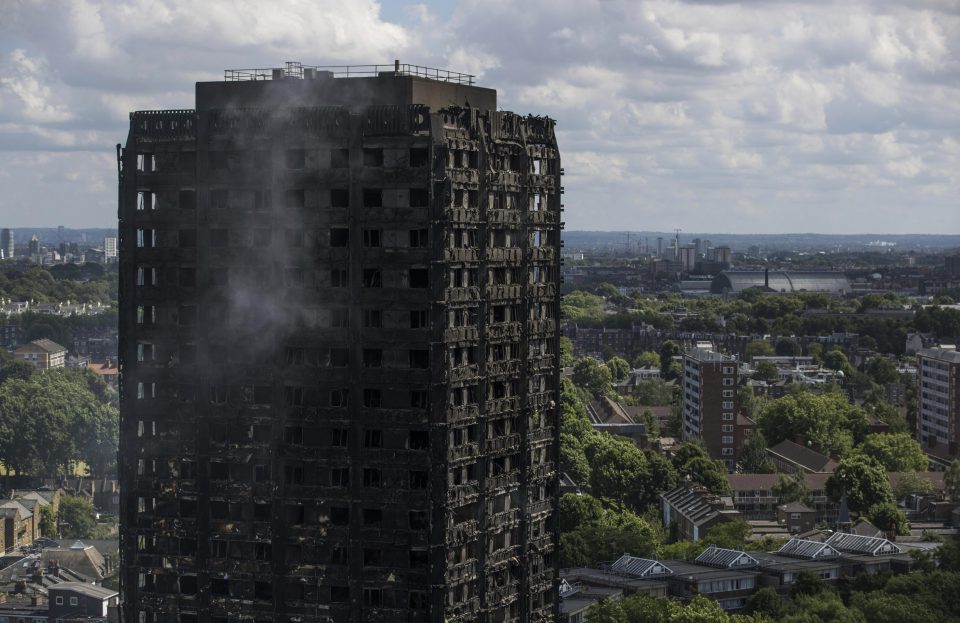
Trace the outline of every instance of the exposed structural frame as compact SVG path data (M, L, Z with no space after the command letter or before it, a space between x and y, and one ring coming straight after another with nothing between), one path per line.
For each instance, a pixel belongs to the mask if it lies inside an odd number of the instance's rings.
M396 620L421 621L553 621L557 615L559 415L560 160L551 119L458 107L370 106L356 112L337 106L257 107L135 112L126 148L120 153L121 343L122 573L126 621L229 621L242 614L260 621ZM258 305L236 301L237 284L253 274L264 305L279 300L281 313L321 319L315 326L282 314L249 336L236 322ZM399 326L393 310L429 309L425 327ZM426 550L426 567L413 567L410 550ZM413 488L413 472L429 473L426 489ZM368 528L367 509L377 510L378 528ZM426 526L413 525L413 513L426 512ZM337 168L335 151L347 154L346 166ZM347 508L346 525L332 511ZM344 283L331 281L342 266ZM263 262L281 252L283 261Z

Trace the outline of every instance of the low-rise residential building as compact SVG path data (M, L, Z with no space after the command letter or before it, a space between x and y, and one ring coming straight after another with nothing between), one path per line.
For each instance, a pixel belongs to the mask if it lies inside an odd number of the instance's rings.
M3 544L4 552L10 552L29 545L40 536L39 521L40 504L34 500L7 500L0 503L0 518L2 522Z
M565 577L561 582L559 591L560 599L560 612L559 623L584 623L589 609L595 604L603 600L617 601L622 597L623 593L621 589L599 586L584 585L579 583L570 584Z
M808 473L832 473L838 465L837 461L810 448L789 440L785 440L767 449L768 456L781 473L791 474L801 471Z
M46 338L32 341L17 347L14 354L15 359L30 363L40 370L45 370L55 368L61 368L65 366L67 350L62 346Z
M40 561L44 566L59 567L69 569L92 582L99 582L113 573L112 562L107 560L98 550L91 545L87 545L80 541L76 541L67 548L53 548L45 550L40 554Z
M798 502L779 505L776 510L777 522L786 527L789 533L794 534L806 532L813 530L816 526L816 510L808 506Z
M712 494L703 487L688 487L682 486L661 494L661 508L664 525L673 539L698 541L704 537L709 530L716 525L741 518L741 514L735 509L731 498L722 498Z
M711 545L693 561L667 560L662 562L674 572L667 580L670 595L686 601L697 595L703 595L715 600L726 610L739 610L745 605L747 600L757 589L761 574L756 570L757 560L745 552L720 548Z
M49 620L55 622L83 621L87 623L98 623L108 621L109 608L117 606L119 593L114 590L92 584L77 582L63 582L52 586L48 588L49 600Z

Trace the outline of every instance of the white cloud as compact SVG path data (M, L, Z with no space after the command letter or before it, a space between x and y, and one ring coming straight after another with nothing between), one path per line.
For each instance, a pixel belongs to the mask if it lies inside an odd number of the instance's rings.
M389 10L403 25L387 22L374 0L208 1L144 0L116 3L103 0L0 2L0 37L9 43L0 56L0 170L6 174L1 219L43 203L20 218L106 223L115 215L113 144L125 137L128 110L191 106L194 81L221 79L224 67L274 67L286 60L335 64L404 61L477 74L482 85L497 88L501 108L555 116L566 171L565 220L571 229L635 228L733 231L834 230L915 231L918 218L902 219L906 206L942 230L960 231L960 126L960 10L952 0L858 0L850 3L651 0L608 2L601 0L460 0L453 8L434 0L422 0ZM23 161L26 155L47 158L43 164ZM51 173L40 181L33 173L39 169ZM60 196L69 208L49 200Z

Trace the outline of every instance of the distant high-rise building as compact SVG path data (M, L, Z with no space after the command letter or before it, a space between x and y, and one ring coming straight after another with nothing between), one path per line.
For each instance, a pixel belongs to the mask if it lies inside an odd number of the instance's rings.
M30 240L28 246L28 251L31 256L38 256L41 252L41 247L40 242L37 236L33 235Z
M133 112L121 163L120 233L121 487L121 572L125 621L141 623L240 621L486 623L554 621L557 617L560 161L553 120L498 111L495 91L475 86L466 75L398 64L367 77L290 64L284 69L228 72L226 82L196 84L196 110Z
M64 242L65 238L65 227L61 225L57 227L58 235L58 242Z
M917 432L919 440L929 453L936 456L945 464L960 456L960 353L953 346L921 349L917 353L918 397Z
M115 262L118 256L117 237L113 236L108 236L104 238L104 259L105 263Z
M710 348L699 347L686 350L683 359L682 436L683 440L700 439L711 457L722 460L731 470L734 466L747 431L753 424L739 414L739 402L737 394L738 380L738 361L735 357L715 352Z
M954 277L960 277L960 254L949 256L945 257L945 269L948 275ZM915 259L912 255L907 259Z
M657 258L662 258L663 256L663 238L658 236L657 241L657 255L656 253Z
M2 253L3 259L13 259L15 256L15 241L14 230L5 227L0 233L0 253Z

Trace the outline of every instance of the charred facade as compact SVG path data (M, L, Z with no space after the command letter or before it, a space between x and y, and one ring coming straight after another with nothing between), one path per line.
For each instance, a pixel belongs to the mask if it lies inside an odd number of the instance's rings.
M556 615L558 550L557 502L559 353L560 163L552 119L496 111L496 94L455 73L427 79L408 66L366 77L338 77L329 72L287 66L287 72L230 72L223 83L197 83L197 109L133 112L126 146L120 151L121 345L121 553L124 620L129 622L552 621Z

